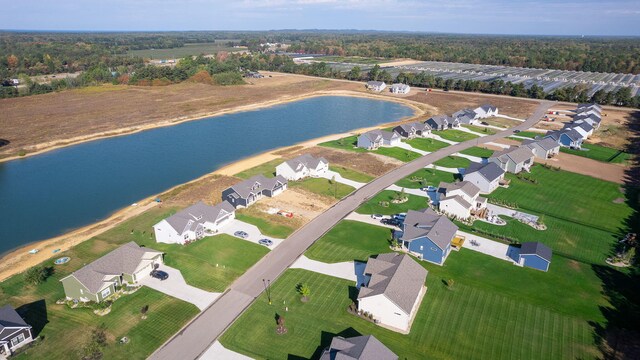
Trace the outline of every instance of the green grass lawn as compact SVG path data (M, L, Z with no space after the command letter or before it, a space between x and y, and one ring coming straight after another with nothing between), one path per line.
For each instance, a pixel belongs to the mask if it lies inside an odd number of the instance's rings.
M582 146L582 150L578 150L562 147L559 149L563 152L584 157L603 162L616 163L620 163L625 164L631 159L631 155L623 151L595 144L583 143Z
M452 168L464 168L468 167L471 163L469 159L461 157L455 156L447 156L433 163L434 165L443 167Z
M320 146L338 149L343 150L347 150L357 152L366 152L367 150L357 147L357 135L347 137L318 144Z
M390 215L398 213L405 212L410 209L415 209L413 210L422 209L428 207L427 198L408 194L406 196L410 199L406 202L401 204L394 204L390 202L398 192L388 190L384 190L360 206L356 211L361 214L377 214ZM389 207L384 207L378 203L384 201L389 202Z
M391 157L397 159L404 162L409 162L423 156L415 152L401 148L395 147L382 147L372 152Z
M435 139L429 138L414 138L405 142L417 149L429 152L433 152L446 147L450 144Z
M145 58L158 59L168 59L183 58L187 56L196 56L202 54L212 54L221 51L234 51L243 50L227 46L227 43L233 40L218 40L214 42L202 43L189 43L181 47L165 49L153 49L131 50L127 52L127 56L137 56Z
M365 174L344 166L330 165L328 170L334 171L340 174L343 178L363 183L367 183L373 180L375 177L368 174Z
M245 214L241 212L236 212L236 217L238 220L246 222L257 226L262 234L273 237L282 239L286 238L294 232L293 228L283 225L273 223L265 219L252 216Z
M518 133L514 133L515 136L525 137L530 138L534 138L538 136L542 136L544 135L543 133L527 131L521 131Z
M489 128L487 127L472 125L461 125L472 131L488 135L491 135L496 133L496 129Z
M391 251L389 247L391 239L391 229L355 221L347 220L343 220L312 245L305 253L306 257L316 260L329 263L333 263L356 260L361 261L365 261L372 255Z
M468 155L486 158L490 157L494 152L495 151L486 148L478 147L471 147L460 152L460 153Z
M291 188L302 188L314 193L325 196L331 197L337 199L341 199L355 190L353 187L341 183L335 182L331 183L331 180L323 178L307 178L300 181L292 181L287 184Z
M453 129L448 129L448 130L433 132L437 135L447 140L458 142L461 142L473 139L478 138L478 136L461 130Z
M280 279L272 285L271 295L274 305L269 305L264 294L221 337L222 344L229 349L260 359L317 358L336 334L344 336L373 335L403 359L546 359L591 358L598 354L593 344L592 329L586 321L578 317L565 315L529 300L526 294L509 296L489 288L466 282L464 278L457 279L454 291L446 289L442 282L449 275L430 274L427 280L428 290L409 335L403 335L380 327L347 313L346 309L355 293L354 284L349 281L303 270L287 270ZM310 302L302 304L295 285L301 282L307 283L311 290ZM276 335L275 314L286 316L287 335ZM505 287L524 287L531 284L512 282L508 276L502 276ZM509 268L503 267L498 274L522 272L524 270L505 263ZM551 303L559 303L556 298L549 297ZM288 312L284 312L284 302L288 307Z
M456 179L458 174L455 174L439 170L431 169L421 169L408 177L397 182L395 184L401 187L414 189L424 187L429 185L433 186L437 186L441 182L454 182Z
M234 175L242 179L247 179L256 175L263 175L268 178L275 178L276 166L284 162L284 159L275 159L257 166L238 173Z

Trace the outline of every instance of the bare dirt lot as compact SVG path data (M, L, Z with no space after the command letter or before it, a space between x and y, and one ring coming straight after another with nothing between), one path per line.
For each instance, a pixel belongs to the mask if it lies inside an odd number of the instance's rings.
M370 153L357 153L316 146L308 148L298 147L292 148L285 152L279 154L287 158L292 158L306 153L311 154L317 157L323 157L328 160L330 164L342 166L367 174L375 176L379 176L399 166L402 162L386 157L382 159Z

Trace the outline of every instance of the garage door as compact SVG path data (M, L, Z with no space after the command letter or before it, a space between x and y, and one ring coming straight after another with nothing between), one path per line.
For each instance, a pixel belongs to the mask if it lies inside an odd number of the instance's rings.
M148 276L153 269L153 265L151 262L150 264L141 270L134 274L136 282Z

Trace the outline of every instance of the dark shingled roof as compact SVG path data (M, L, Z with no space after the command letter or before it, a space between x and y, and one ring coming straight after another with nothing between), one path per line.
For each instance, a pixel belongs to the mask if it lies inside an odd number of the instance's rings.
M19 314L14 310L12 306L8 305L4 305L0 310L0 332L7 327L30 327Z
M256 194L262 192L264 189L273 190L278 182L285 184L287 184L287 180L283 177L279 175L274 178L267 178L263 175L257 175L248 179L237 184L232 186L232 189L242 198L246 198L252 193Z
M439 247L444 250L454 238L457 231L458 227L445 216L439 215L429 208L417 211L409 210L403 224L403 233L399 240L406 241L411 241L423 237L427 237Z
M492 162L490 162L484 165L479 163L472 162L470 166L465 170L465 176L474 173L478 173L488 181L491 182L501 177L506 172L496 164Z
M521 244L520 255L537 255L546 260L550 262L552 257L552 250L547 246L539 242L526 242Z
M346 338L339 336L334 337L329 348L325 350L319 360L397 360L398 356L389 349L372 335L360 336L350 338Z
M177 233L182 234L186 231L193 228L199 224L203 224L207 222L215 223L217 219L230 213L235 211L235 208L229 202L224 201L214 206L207 205L200 201L192 206L188 207L165 219L176 231Z

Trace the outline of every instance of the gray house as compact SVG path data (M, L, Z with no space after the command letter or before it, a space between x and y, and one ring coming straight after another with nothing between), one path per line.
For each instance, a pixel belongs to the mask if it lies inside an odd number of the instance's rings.
M459 125L459 121L447 115L437 115L428 119L425 123L430 126L432 130L439 131L445 130L449 128L458 127Z
M546 159L551 158L559 153L560 149L559 143L551 138L546 138L540 139L531 139L522 141L523 146L529 147L533 152L535 156L542 159Z
M26 323L22 317L9 305L6 305L0 308L0 359L10 356L18 349L28 344L33 341L32 332L31 333L32 327Z
M62 282L67 300L90 301L101 302L116 293L116 287L126 283L135 284L140 280L148 276L155 266L163 263L163 253L146 247L140 247L134 241L121 246L100 258L76 271L60 280Z
M464 109L456 112L452 114L453 118L458 120L460 124L471 124L475 123L478 118L478 114L473 110L469 109Z
M256 176L241 182L226 189L222 193L222 200L227 201L236 208L241 207L248 207L260 199L264 196L273 197L278 195L287 189L288 182L283 176L279 175L274 178L267 178L262 175L256 175Z
M511 147L495 153L489 158L489 162L496 163L499 167L508 172L516 174L522 171L528 171L534 162L534 155L532 150L526 146L521 146L519 147Z
M412 139L416 137L418 129L413 125L415 124L402 124L393 128L393 131L405 139Z
M373 150L377 149L382 146L392 147L398 145L401 141L401 136L394 132L376 129L369 131L358 136L357 143L357 147L362 148L369 150Z
M505 171L496 164L491 162L486 164L481 164L473 162L464 172L464 180L478 187L481 193L487 194L492 192L499 186L501 181L504 180Z
M398 360L398 356L389 349L371 334L367 336L359 336L350 338L346 338L339 336L334 337L329 347L321 355L320 360Z
M379 92L383 91L386 87L386 83L381 81L368 81L366 87L368 88L367 89Z
M576 149L580 149L584 139L580 133L574 129L565 129L561 130L550 131L546 133L545 138L550 138L557 142L562 146Z
M601 123L601 118L599 115L595 114L579 114L573 117L573 123L586 122L590 124L593 128L597 130L599 127Z

